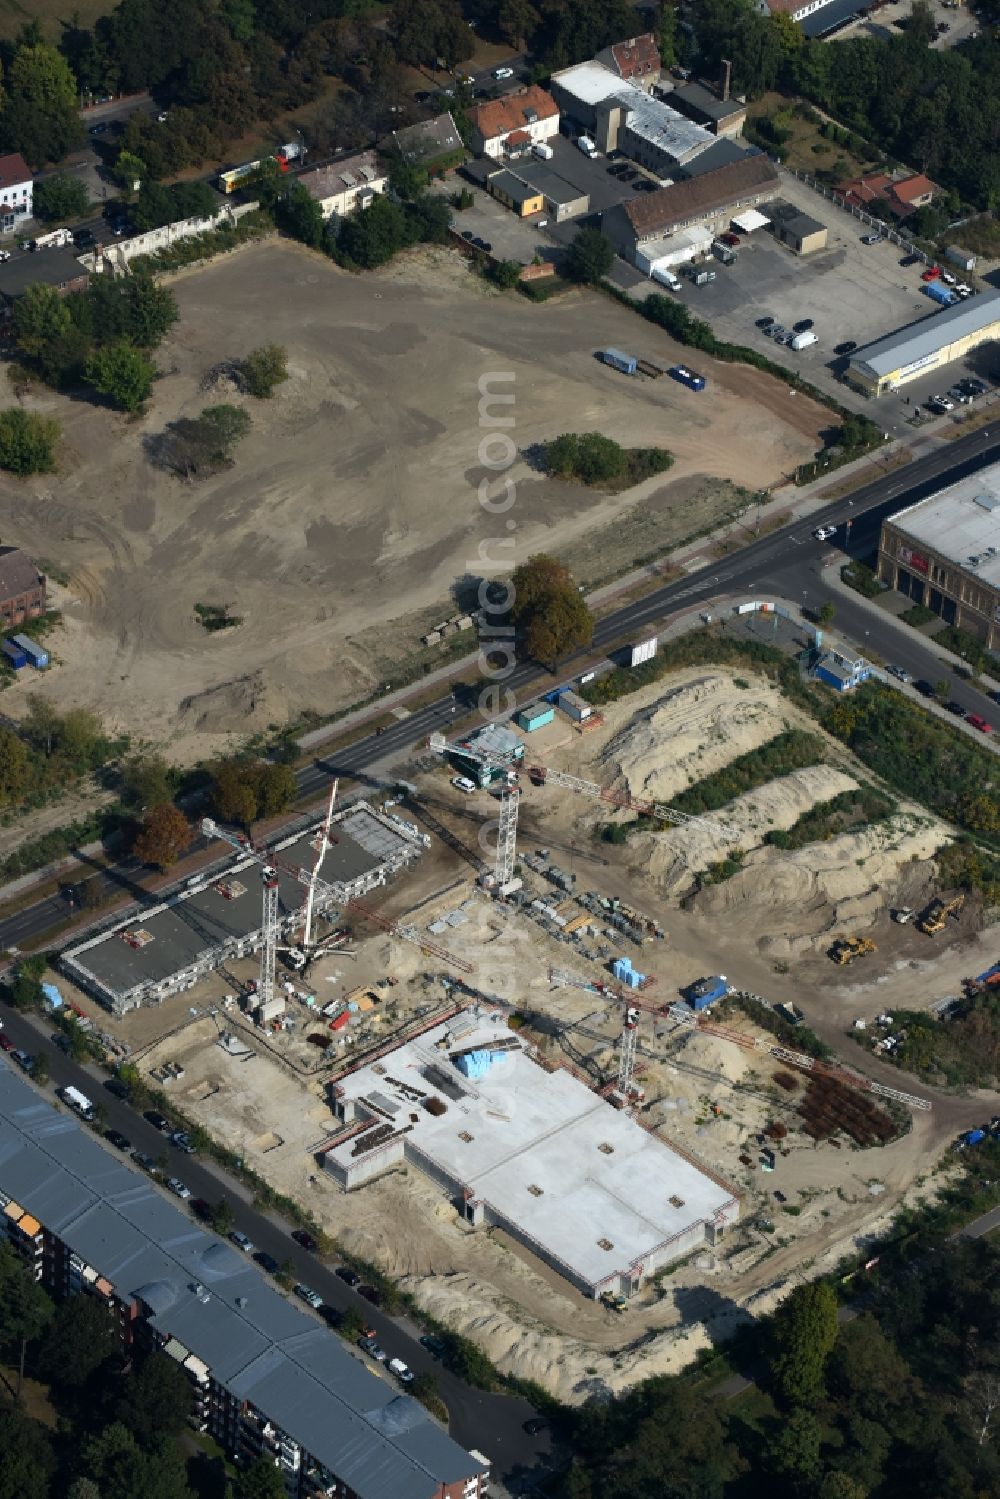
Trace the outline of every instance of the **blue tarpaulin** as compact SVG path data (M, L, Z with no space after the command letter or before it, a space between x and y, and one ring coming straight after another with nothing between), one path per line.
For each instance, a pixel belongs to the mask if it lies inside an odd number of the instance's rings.
M52 1009L56 1009L61 1008L64 1003L62 996L58 988L54 984L48 983L43 983L41 987L46 1001Z
M483 1049L465 1053L456 1059L456 1064L460 1072L469 1079L478 1079L484 1077L491 1068L494 1059L492 1051Z

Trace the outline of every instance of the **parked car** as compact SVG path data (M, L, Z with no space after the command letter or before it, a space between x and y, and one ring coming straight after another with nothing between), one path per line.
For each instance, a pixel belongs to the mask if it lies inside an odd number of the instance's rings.
M861 237L861 243L869 247L882 241L882 235L878 233L870 233Z
M623 183L629 183L636 179L639 174L633 168L626 168L624 171L620 172L619 177Z
M420 1337L419 1342L434 1358L442 1358L446 1351L446 1345L441 1339L429 1334L425 1334Z
M155 1173L157 1170L156 1162L150 1155L138 1150L133 1150L131 1158L133 1162L148 1172Z
M462 775L458 775L452 778L451 784L457 789L467 794L475 792L476 788L475 783L468 777Z
M93 136L98 136L107 133L109 127L107 122L100 122L90 127L90 134Z
M956 700L950 700L944 704L947 711L960 718L965 719L967 715L966 709Z
M34 1056L21 1049L16 1049L11 1052L14 1061L25 1071L29 1071L33 1064L34 1060Z
M920 279L924 282L928 282L936 280L940 277L941 273L940 267L936 265L931 265L922 274Z
M131 1141L119 1131L115 1129L109 1129L105 1131L105 1138L116 1148L122 1151L129 1151L131 1148Z
M549 1429L549 1422L545 1418L536 1416L531 1418L524 1422L522 1428L527 1435L537 1435Z
M721 242L730 247L735 247L741 245L741 240L739 235L730 231L720 236Z
M961 282L956 284L954 290L959 297L964 300L973 294L973 289L967 283Z
M269 1274L276 1274L280 1269L280 1264L274 1256L265 1251L258 1251L255 1257L256 1262Z
M404 1361L396 1357L389 1359L387 1366L390 1371L398 1378L401 1383L405 1385L413 1382L414 1376L413 1371L408 1367Z
M755 326L760 329L767 330L775 324L775 318L770 315L766 315L756 320Z
M388 1356L384 1349L382 1349L375 1338L371 1336L361 1336L358 1340L358 1346L371 1357L385 1364L388 1360Z
M15 1048L15 1043L8 1036L4 1035L0 1037L0 1049L7 1053L12 1053Z
M983 717L977 714L967 714L966 719L967 723L984 734L988 734L993 732L991 724Z
M886 672L904 684L908 684L913 682L913 678L911 674L899 665L889 665Z
M360 1275L348 1266L337 1266L334 1273L349 1287L353 1288L359 1285L361 1280Z
M315 1252L318 1246L314 1237L307 1231L303 1229L297 1229L292 1231L291 1236L301 1247L309 1252Z
M130 1095L128 1087L125 1082L118 1078L109 1078L104 1083L104 1088L113 1096L123 1101L127 1101Z
M921 255L910 253L903 257L899 262L901 267L907 268L921 262Z
M170 1136L170 1143L177 1149L187 1154L194 1154L195 1148L185 1130L174 1130Z
M476 237L473 231L469 230L462 231L462 237L467 241L471 243L476 243Z
M381 1296L377 1288L367 1284L358 1285L357 1291L358 1295L377 1308L381 1305Z
M229 1236L231 1242L245 1254L251 1255L254 1252L255 1246L247 1235L241 1231L237 1230L233 1230Z
M836 346L834 352L839 355L846 355L854 351L858 346L856 341L852 340L846 340Z
M932 684L925 679L918 679L914 684L915 690L923 696L929 698L935 696L935 690Z
M492 253L493 246L490 242L480 240L480 247L487 253Z
M797 333L808 331L814 328L814 320L810 318L806 318L798 321L793 325L793 331Z
M503 81L514 77L514 70L506 65L493 69L493 78L498 81Z
M149 1110L144 1113L145 1119L156 1129L162 1133L166 1132L171 1129L170 1122L161 1114L154 1110Z
M299 1283L294 1286L294 1293L314 1309L319 1309L323 1304L322 1298L316 1292L306 1285Z
M836 524L817 527L813 532L813 537L819 541L824 541L829 539L835 535L837 530Z
M176 1178L172 1177L167 1179L165 1183L169 1190L183 1200L188 1201L192 1196L191 1191L183 1182Z

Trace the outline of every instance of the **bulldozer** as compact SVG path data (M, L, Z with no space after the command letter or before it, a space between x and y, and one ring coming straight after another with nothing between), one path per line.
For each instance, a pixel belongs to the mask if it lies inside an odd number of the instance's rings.
M600 1297L601 1303L609 1309L621 1314L625 1313L628 1308L628 1301L624 1296L619 1293L604 1292Z
M918 920L918 929L926 935L935 935L944 929L949 917L957 918L964 904L965 896L961 892L947 901L939 897L932 901Z
M877 951L875 943L868 938L856 936L850 937L839 937L835 939L830 950L830 956L839 965L847 964L857 957Z

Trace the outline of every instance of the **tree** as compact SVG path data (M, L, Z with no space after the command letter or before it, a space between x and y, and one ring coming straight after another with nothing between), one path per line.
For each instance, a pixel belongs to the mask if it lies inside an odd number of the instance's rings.
M15 303L13 315L13 331L14 341L20 353L30 358L39 358L50 344L70 331L71 315L67 301L52 286L30 285Z
M540 12L527 0L501 0L498 13L498 24L506 40L517 50L527 50L541 20Z
M54 48L39 42L17 48L7 76L6 96L0 120L0 136L8 149L20 150L32 165L39 167L47 161L61 160L81 138L82 131L77 111L76 83L65 60Z
M77 218L87 213L90 203L89 195L82 180L64 171L60 171L38 181L33 191L33 211L35 217L47 222L55 222Z
M797 1287L779 1308L772 1324L771 1378L778 1392L792 1405L805 1405L815 1400L822 1390L826 1363L837 1341L837 1301L833 1288L824 1281Z
M132 854L144 863L165 870L175 863L190 847L192 832L189 822L182 812L171 803L161 803L152 807L144 816L141 828L133 845Z
M179 311L175 298L169 289L157 285L150 276L139 274L125 279L127 310L126 336L141 349L151 349L158 345L178 319ZM100 337L100 329L95 330Z
M337 241L338 250L351 262L364 268L372 268L388 262L407 243L406 220L403 207L381 194L375 198L366 210L344 219L340 226Z
M174 1437L184 1429L192 1410L193 1390L189 1380L173 1361L151 1352L124 1386L117 1410L117 1418L132 1435L140 1446L150 1451L156 1450L164 1440Z
M126 762L122 769L120 795L128 805L142 810L172 800L174 785L174 773L160 755L138 755Z
M123 149L119 154L113 169L113 176L123 196L128 199L140 190L147 173L146 162L130 151Z
M274 763L262 763L259 775L257 793L257 814L259 818L270 818L285 810L294 800L297 794L297 784L293 770L289 765Z
M868 1491L852 1477L840 1471L835 1470L826 1474L820 1483L817 1493L817 1499L867 1499Z
M24 1264L7 1244L0 1244L0 1341L6 1352L18 1356L19 1362L15 1399L20 1400L27 1345L37 1339L45 1329L53 1314L53 1303L37 1282L30 1276Z
M286 808L295 799L297 788L294 773L289 766L257 760L235 759L217 762L212 768L211 799L217 815L224 821L235 823L248 829L256 819L272 817Z
M529 658L548 664L554 670L558 661L573 650L589 645L593 632L593 619L567 568L552 558L540 553L515 569L511 581L514 600L511 612L521 652Z
M134 413L149 397L156 371L154 366L141 350L124 340L93 352L87 361L85 369L85 379L100 393L108 397L123 410Z
M325 225L321 207L300 182L291 185L278 203L275 216L277 224L294 238L311 247L318 247L322 242Z
M14 730L6 726L0 726L0 801L5 802L16 801L23 793L27 785L29 758L28 751L23 740Z
M210 1220L215 1231L226 1238L235 1226L235 1214L232 1206L228 1199L222 1197L214 1206L211 1211Z
M284 1481L278 1468L264 1457L258 1457L249 1468L240 1471L237 1475L233 1489L232 1499L285 1499L286 1491Z
M546 449L545 460L548 473L562 477L574 477L593 485L605 484L622 477L629 465L625 451L616 441L596 432L579 434L565 434L549 443Z
M89 1478L82 1477L73 1480L66 1492L66 1499L102 1499L100 1491L95 1483Z
M0 468L21 476L50 471L55 467L55 448L61 434L58 421L13 406L0 412Z
M612 243L596 228L583 228L578 230L564 257L563 268L571 279L587 284L594 284L607 275L613 265L615 253Z
M0 1410L0 1450L4 1454L0 1466L0 1499L50 1499L50 1480L54 1475L57 1464L49 1432L40 1423L27 1417L20 1409Z
M49 1080L50 1073L48 1059L44 1052L38 1052L33 1058L30 1070L30 1074L33 1080L40 1085L45 1085Z
M89 1296L72 1296L59 1304L38 1346L37 1359L39 1372L53 1385L62 1389L83 1389L103 1365L117 1356L119 1349L118 1331L112 1315L104 1304Z
M258 399L271 398L277 386L288 379L287 352L282 346L271 343L255 349L242 360L238 367L240 384L247 393Z
M813 1489L821 1471L822 1427L813 1412L800 1406L777 1422L773 1434L768 1442L766 1457L768 1467L775 1473L790 1482L794 1492L804 1494Z
M492 280L501 288L509 290L514 288L520 283L521 275L523 268L521 262L514 260L503 260L494 264L490 272Z
M206 477L233 466L233 451L237 443L251 428L252 420L248 412L231 404L204 408L198 418L180 418L168 425L164 432L150 436L146 445L151 458L158 465L183 478L193 479Z
M407 162L400 156L392 161L389 171L389 185L392 191L398 198L409 201L417 199L427 188L429 179L426 170L419 166Z
M835 605L829 600L823 603L818 613L819 622L828 626L833 622L836 612Z

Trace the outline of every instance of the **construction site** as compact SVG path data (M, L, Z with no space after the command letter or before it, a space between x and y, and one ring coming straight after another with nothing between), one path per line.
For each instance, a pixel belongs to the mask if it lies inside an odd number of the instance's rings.
M428 1313L476 1341L503 1370L536 1380L571 1402L683 1366L697 1350L777 1301L802 1265L825 1266L862 1245L917 1193L974 1103L935 1096L846 1036L900 993L912 1009L957 991L957 971L985 956L990 933L976 934L973 904L935 890L933 854L953 832L912 804L788 850L766 840L860 783L861 769L766 681L688 668L595 713L577 695L524 708L513 722L426 746L398 811L365 804L319 823L280 850L238 853L232 869L259 914L261 881L278 880L280 923L253 952L261 914L218 964L160 975L123 968L118 950L141 957L114 931L67 954L64 974L128 997L144 982L171 986L111 1022L122 1048L182 1113L240 1156L278 1192L297 1198L340 1246L397 1278ZM685 790L805 723L816 735L815 763L784 771L701 817L671 806ZM724 883L702 878L737 845L746 862ZM796 1044L802 1024L827 1045L829 1056ZM395 839L372 851L361 834L367 826ZM356 867L347 835L372 863ZM379 896L359 896L396 874Z

